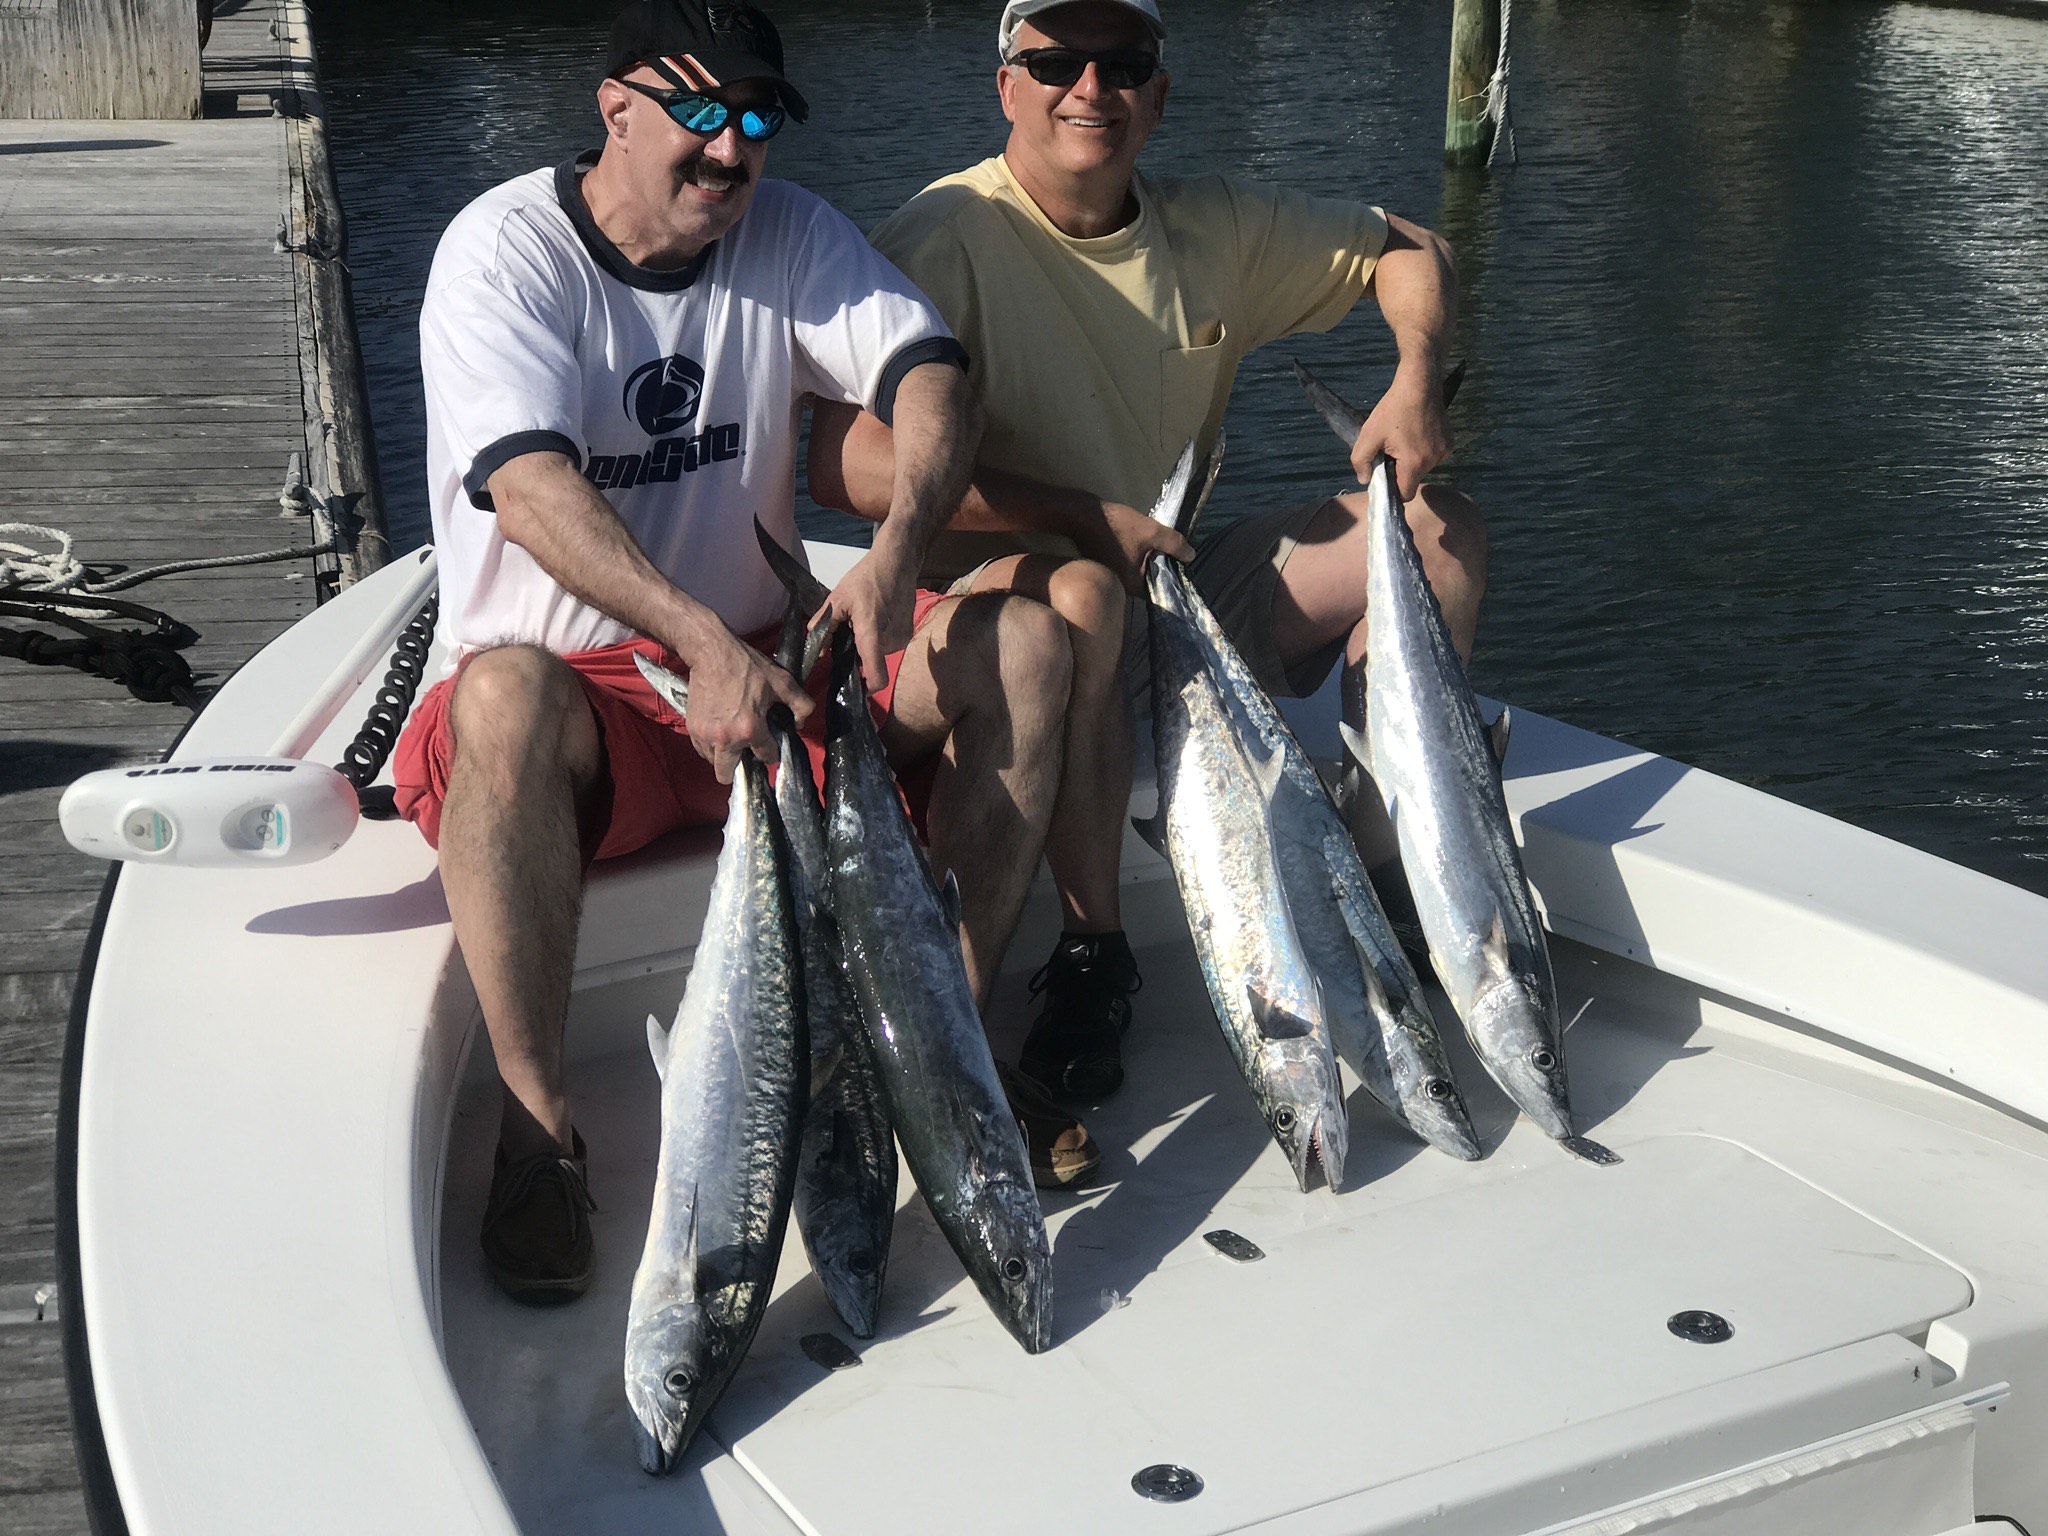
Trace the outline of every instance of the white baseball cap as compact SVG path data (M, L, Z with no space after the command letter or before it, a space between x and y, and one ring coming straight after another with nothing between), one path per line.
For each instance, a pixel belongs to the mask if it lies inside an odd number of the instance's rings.
M1009 59L1019 25L1030 17L1071 3L1075 0L1010 0L1003 12L999 29L999 54L1005 60ZM1155 0L1107 0L1107 3L1120 4L1139 14L1157 41L1163 43L1167 34Z

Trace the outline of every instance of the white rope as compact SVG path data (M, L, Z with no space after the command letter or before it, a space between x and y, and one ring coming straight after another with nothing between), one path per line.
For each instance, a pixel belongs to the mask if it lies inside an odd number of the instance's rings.
M1501 13L1496 67L1487 85L1485 115L1494 123L1495 128L1486 163L1490 168L1499 152L1503 138L1507 141L1511 163L1519 164L1512 126L1508 120L1510 55L1509 46L1512 0L1501 0Z
M17 585L27 591L52 592L88 590L90 571L72 555L73 541L70 535L60 530L30 523L0 522L0 584ZM29 535L56 544L56 550L47 552L14 541L6 535Z
M0 523L0 588L12 588L18 593L104 595L120 592L163 575L308 559L339 551L338 534L313 547L291 547L229 556L201 557L156 565L97 580L90 568L73 557L73 537L61 530L29 523ZM51 551L39 550L4 536L19 533L49 541L57 547ZM55 611L88 618L101 615L100 608L59 608Z

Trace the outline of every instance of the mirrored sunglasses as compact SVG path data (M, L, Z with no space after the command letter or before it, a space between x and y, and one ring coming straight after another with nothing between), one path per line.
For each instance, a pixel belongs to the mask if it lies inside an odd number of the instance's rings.
M621 80L628 88L658 103L672 120L692 133L713 138L737 115L738 133L751 142L766 142L782 130L787 115L780 106L757 107L737 110L711 96L676 90L665 90L630 80Z
M1117 48L1092 52L1052 46L1021 50L1006 62L1023 67L1040 84L1063 88L1075 85L1092 62L1103 87L1114 90L1130 89L1147 84L1159 67L1158 55L1138 48Z

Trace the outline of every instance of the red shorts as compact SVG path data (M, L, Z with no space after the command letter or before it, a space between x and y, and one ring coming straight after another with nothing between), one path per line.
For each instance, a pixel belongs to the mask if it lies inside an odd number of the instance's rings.
M686 676L678 658L652 639L637 640L562 657L580 679L598 724L605 756L604 780L584 827L585 848L598 860L630 853L676 828L720 824L726 817L729 789L689 741L684 720L648 684L632 658L637 651ZM453 691L473 653L458 662L456 673L431 687L414 707L391 761L398 809L437 848L442 809L456 750L448 711ZM819 668L809 692L818 705L801 729L819 783L824 779L827 668ZM906 769L900 778L920 831L937 756ZM870 697L877 721L888 713L903 652L887 657L888 685ZM921 590L915 595L914 624L920 629L947 594ZM743 639L758 650L770 653L780 630L778 626Z

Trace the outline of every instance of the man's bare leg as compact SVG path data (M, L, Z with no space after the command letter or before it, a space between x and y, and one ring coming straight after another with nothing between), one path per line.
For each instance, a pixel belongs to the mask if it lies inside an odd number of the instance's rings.
M1102 934L1120 930L1119 878L1124 824L1132 777L1133 733L1119 678L1127 595L1108 569L1095 562L1040 555L1020 555L992 561L975 577L974 592L1009 591L1051 607L1067 624L1073 662L1064 744L1064 765L1046 842L1046 856L1060 900L1065 933Z
M582 687L565 663L540 649L514 645L482 653L466 666L454 691L449 720L457 746L441 822L440 866L453 926L479 999L504 1086L501 1146L509 1159L571 1148L572 1132L562 1053L583 882L577 808L602 766L599 733Z
M900 668L883 742L898 763L939 749L943 753L927 817L934 871L953 870L961 889L963 949L970 983L983 1012L1037 866L1057 797L1073 662L1066 624L1048 608L1017 596L976 593L941 606L914 639ZM1004 1089L1024 1131L1035 1180L1043 1187L1061 1187L1084 1178L1102 1157L1086 1130L1023 1076L1003 1066Z
M1041 854L1058 792L1073 659L1064 624L1051 610L1028 600L995 594L975 594L941 605L913 640L900 666L883 741L893 761L907 761L939 749L942 754L927 815L933 871L953 870L961 890L963 951L977 1001L984 1009Z
M1314 516L1282 570L1272 618L1272 640L1280 659L1291 666L1344 635L1346 666L1355 665L1366 655L1368 619L1365 609L1367 550L1366 493L1356 492L1335 497ZM1426 484L1404 511L1457 653L1469 664L1486 582L1487 542L1483 518L1472 500L1446 487ZM1351 830L1367 866L1380 866L1398 853L1393 830L1376 794L1364 794L1353 809ZM1344 716L1355 728L1364 728L1363 698L1344 690Z
M1074 657L1074 677L1066 726L1065 767L1048 837L1047 854L1062 907L1062 936L1030 987L1041 1001L1020 1053L1019 1066L1026 1075L1052 1092L1097 1102L1119 1088L1123 1077L1121 1040L1132 1019L1130 995L1140 984L1138 965L1120 925L1119 875L1133 758L1132 726L1120 676L1127 597L1110 570L1091 560L1027 554L990 562L977 576L976 591L1009 590L1046 604L1066 622Z

